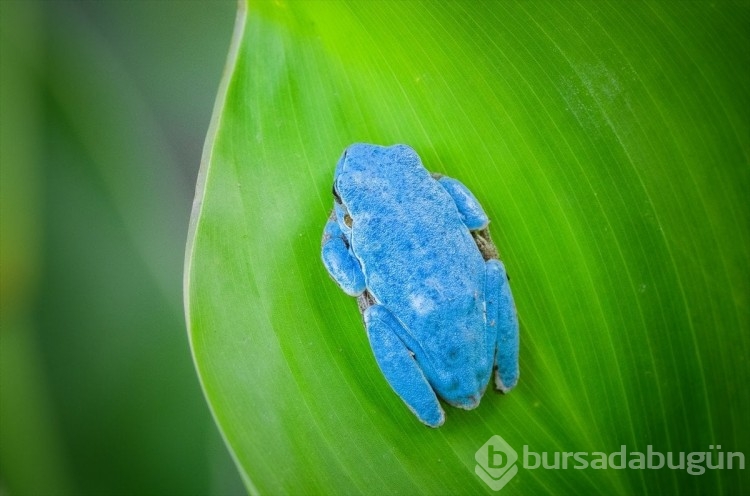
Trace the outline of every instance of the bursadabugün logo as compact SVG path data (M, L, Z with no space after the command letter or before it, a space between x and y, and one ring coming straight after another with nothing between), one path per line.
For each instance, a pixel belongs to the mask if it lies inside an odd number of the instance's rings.
M621 445L620 450L611 453L599 452L545 452L541 453L530 451L528 445L524 445L522 453L522 465L524 469L531 470L539 469L554 470L612 469L616 470L629 469L633 470L652 469L686 470L689 475L701 475L708 470L745 470L745 456L743 452L723 452L720 445L710 445L708 451L667 453L654 451L652 445L648 445L645 452L629 451L626 445ZM518 472L518 454L500 435L493 435L475 454L475 473L492 489L499 492Z

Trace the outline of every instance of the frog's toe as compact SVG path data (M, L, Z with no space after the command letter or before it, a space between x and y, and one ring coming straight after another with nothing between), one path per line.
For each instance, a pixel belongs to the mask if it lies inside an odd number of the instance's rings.
M516 365L514 368L513 363L505 366L504 370L501 372L497 372L495 376L495 386L497 390L505 394L515 387L518 381L518 369Z
M445 415L442 409L432 410L428 412L419 412L412 410L412 411L419 419L423 423L428 426L433 428L437 428L443 425L445 421Z

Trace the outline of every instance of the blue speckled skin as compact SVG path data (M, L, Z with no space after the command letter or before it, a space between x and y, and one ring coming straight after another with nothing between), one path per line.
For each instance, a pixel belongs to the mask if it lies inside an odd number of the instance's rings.
M456 407L470 409L478 405L496 365L495 384L504 393L516 385L518 377L518 320L503 263L493 257L485 260L469 230L486 229L489 220L473 194L457 180L445 177L435 178L424 168L416 152L405 144L386 147L367 144L354 144L347 148L336 166L333 191L335 196L334 209L325 227L322 248L323 262L332 277L348 295L358 296L369 339L377 362L390 385L419 419L431 427L441 426L445 417L437 397Z

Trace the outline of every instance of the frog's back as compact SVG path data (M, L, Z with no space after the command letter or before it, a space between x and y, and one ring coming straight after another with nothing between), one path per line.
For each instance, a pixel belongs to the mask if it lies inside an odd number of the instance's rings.
M457 315L462 315L468 329L481 324L484 280L484 261L470 233L464 224L453 200L441 185L421 165L417 156L399 155L387 157L379 166L391 168L387 174L366 174L358 187L362 200L351 202L350 212L354 221L352 228L352 250L361 262L368 288L375 298L397 316L413 333L440 332L440 322L455 321ZM398 161L416 160L417 164ZM454 334L460 330L454 329L447 333Z

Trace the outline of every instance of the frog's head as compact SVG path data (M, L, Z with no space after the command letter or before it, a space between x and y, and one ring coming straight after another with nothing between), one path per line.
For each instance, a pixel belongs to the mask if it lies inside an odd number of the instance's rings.
M334 175L333 194L337 203L346 207L351 207L353 202L369 202L380 197L386 192L390 192L403 186L404 180L411 174L423 168L417 154L411 147L401 144L386 147L372 144L356 143L346 149L337 163Z

